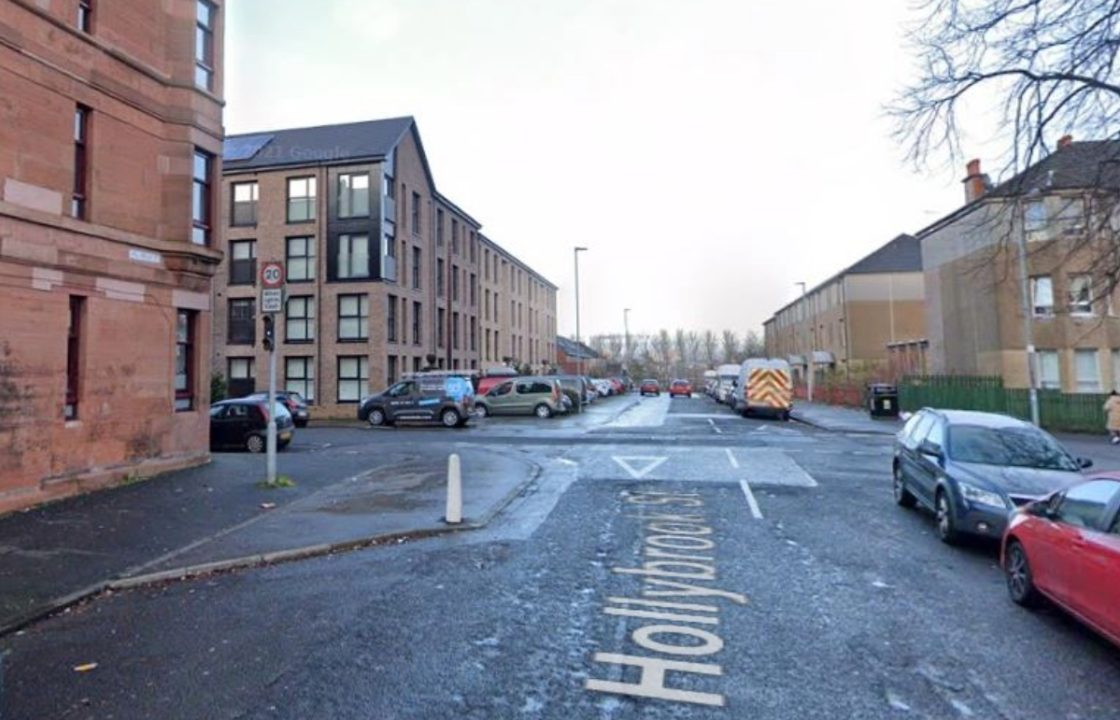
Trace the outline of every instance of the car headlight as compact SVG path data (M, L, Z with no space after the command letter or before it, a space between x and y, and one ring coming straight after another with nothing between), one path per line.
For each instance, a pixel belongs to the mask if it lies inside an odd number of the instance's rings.
M959 482L958 486L961 494L964 499L972 503L990 506L1000 508L1008 508L1007 502L1002 496L997 493L981 489L966 483Z

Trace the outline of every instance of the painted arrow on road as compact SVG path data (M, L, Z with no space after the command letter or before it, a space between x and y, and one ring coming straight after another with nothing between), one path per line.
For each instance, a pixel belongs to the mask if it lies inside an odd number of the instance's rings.
M641 479L665 462L669 458L662 456L663 457L641 456L612 456L612 459L625 470L626 470L633 479ZM639 463L643 464L639 467L635 466Z

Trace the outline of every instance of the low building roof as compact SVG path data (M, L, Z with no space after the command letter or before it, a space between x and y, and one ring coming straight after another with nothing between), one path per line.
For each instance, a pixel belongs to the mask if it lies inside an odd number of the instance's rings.
M566 354L569 358L580 359L599 359L600 355L592 349L582 342L578 343L571 339L561 336L557 336L556 340L558 348Z

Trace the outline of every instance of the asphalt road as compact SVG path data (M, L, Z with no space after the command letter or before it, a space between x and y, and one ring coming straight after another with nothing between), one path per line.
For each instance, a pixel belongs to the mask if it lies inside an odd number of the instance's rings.
M674 400L651 398L602 422L493 420L449 437L447 430L333 429L303 433L299 452L331 455L353 444L383 443L418 453L430 444L494 444L529 452L546 469L535 485L485 530L126 592L98 599L3 640L2 718L556 718L986 718L1056 720L1120 718L1120 652L1055 609L1029 613L1008 601L993 546L950 548L937 542L929 516L895 507L890 497L889 438L825 433L805 426L740 418L704 398Z

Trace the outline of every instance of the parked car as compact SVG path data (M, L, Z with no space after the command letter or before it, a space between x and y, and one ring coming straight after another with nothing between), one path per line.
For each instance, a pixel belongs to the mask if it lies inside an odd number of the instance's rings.
M363 398L359 404L357 415L360 420L367 421L373 426L390 425L400 421L439 422L446 427L460 427L466 424L474 407L474 393L472 383L465 377L450 375L419 376L396 383L381 393Z
M722 364L717 369L717 378L715 390L715 399L722 404L729 404L733 402L734 393L741 367L739 364Z
M277 402L283 403L291 415L296 427L306 427L310 419L310 412L308 404L299 393L279 390L274 394ZM267 402L267 392L258 392L244 398L262 402Z
M660 387L659 382L655 379L646 378L641 382L639 390L641 397L650 394L657 396L660 396Z
M559 382L555 378L543 377L519 377L514 379L507 379L502 383L491 389L484 395L476 396L475 408L480 415L520 414L535 415L540 418L548 418L565 411L563 397Z
M683 379L676 379L671 382L669 389L670 398L676 397L676 396L691 397L692 393L691 383L687 380Z
M1003 540L1001 557L1011 600L1025 606L1035 606L1043 598L1053 601L1120 647L1120 472L1093 475L1087 480L1015 511Z
M609 380L612 384L614 390L614 394L619 395L625 394L628 390L626 383L622 379L618 378L610 378Z
M579 407L581 403L584 405L588 404L588 395L595 392L588 386L588 382L580 376L576 375L559 375L557 376L552 376L560 382L562 392L568 397L573 408Z
M967 411L926 409L911 416L896 438L893 465L893 490L896 503L904 507L924 506L936 513L938 537L946 543L954 543L966 534L1000 539L1007 527L1010 512L1015 508L1037 500L1082 480L1081 469L1091 465L1091 461L1074 459L1052 436L1028 423L1005 415Z
M604 379L594 379L593 383L599 396L602 397L608 397L616 393L615 392L614 386L611 381Z
M210 446L212 450L240 448L257 454L266 450L269 415L266 401L248 397L220 401L212 404L210 410ZM274 407L277 431L277 449L283 449L292 441L294 434L294 423L291 415L283 403L277 402Z

